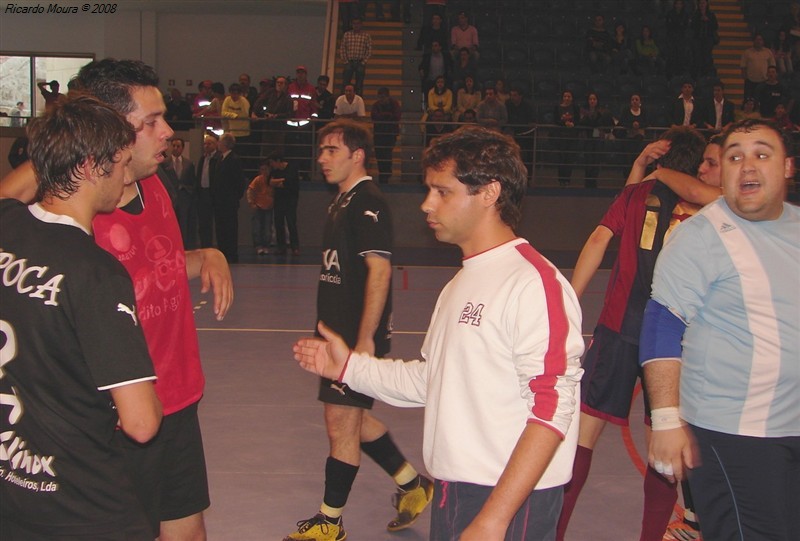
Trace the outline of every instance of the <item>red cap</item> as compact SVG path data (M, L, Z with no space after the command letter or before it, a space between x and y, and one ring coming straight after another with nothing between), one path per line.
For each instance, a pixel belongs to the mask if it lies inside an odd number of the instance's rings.
M302 65L298 65L296 68L296 72L301 70L307 72L307 71L306 67Z

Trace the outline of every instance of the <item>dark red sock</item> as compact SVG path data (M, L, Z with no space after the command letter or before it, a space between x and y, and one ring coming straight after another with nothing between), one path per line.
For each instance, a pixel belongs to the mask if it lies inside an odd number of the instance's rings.
M557 530L556 541L563 541L564 537L570 518L582 489L587 479L591 465L593 450L578 445L573 466L572 479L565 487L562 510L558 521Z
M677 485L669 482L652 468L648 466L644 479L644 508L640 541L661 541L669 523L677 498Z

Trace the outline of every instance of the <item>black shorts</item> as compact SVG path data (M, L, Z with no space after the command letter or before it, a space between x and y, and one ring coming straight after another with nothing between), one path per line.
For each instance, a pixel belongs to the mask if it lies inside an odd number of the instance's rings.
M628 419L636 383L642 376L642 371L638 361L638 345L625 340L620 334L599 324L594 332L593 337L583 361L584 374L581 381L581 412L621 426L628 426ZM650 414L645 392L645 416Z
M354 391L345 384L325 378L320 378L320 385L318 395L318 400L324 403L355 407L369 410L372 409L374 402L373 398L358 392Z
M138 497L143 503L156 536L160 529L160 522L184 518L201 512L210 506L207 475L198 415L198 402L179 411L164 417L159 432L156 437L146 444L138 444L117 431L116 440L125 450L126 460Z

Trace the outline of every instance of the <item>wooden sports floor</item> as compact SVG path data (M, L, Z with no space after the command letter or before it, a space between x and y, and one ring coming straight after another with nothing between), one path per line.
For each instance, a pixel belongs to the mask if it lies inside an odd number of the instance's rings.
M193 286L196 319L207 385L200 409L212 503L205 516L210 541L279 541L295 528L296 522L316 514L321 500L327 445L321 406L316 400L317 378L301 370L292 358L291 345L300 337L310 335L315 315L315 299L318 269L312 249L297 259L308 264L241 264L232 267L236 295L234 305L224 322L214 320L209 295L200 295L196 282ZM639 396L633 405L630 431L609 425L597 446L590 476L568 530L568 540L619 541L638 540L641 515L642 404ZM400 266L393 269L394 328L392 357L416 358L440 288L457 272L457 266ZM390 502L394 484L374 463L364 458L343 518L349 541L427 540L429 517L427 510L412 528L392 535L384 527L395 514ZM392 435L411 462L421 471L422 410L402 409L376 404L375 412L390 428ZM583 330L587 344L601 307L609 271L599 271L583 300Z

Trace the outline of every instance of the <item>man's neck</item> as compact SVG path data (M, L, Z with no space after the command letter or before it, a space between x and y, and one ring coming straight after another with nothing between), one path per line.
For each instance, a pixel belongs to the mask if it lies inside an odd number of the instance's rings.
M92 226L92 221L96 213L90 206L81 203L81 197L73 193L68 199L64 200L54 197L42 200L39 204L45 211L58 215L67 216L73 219L85 230L91 233L93 231Z
M364 169L360 169L349 177L344 181L338 185L338 192L341 194L348 192L365 177L367 176L367 171Z

